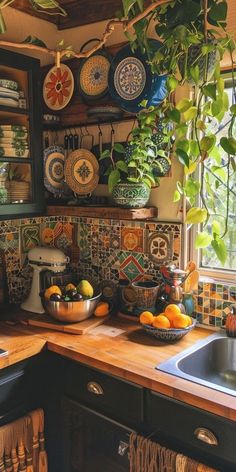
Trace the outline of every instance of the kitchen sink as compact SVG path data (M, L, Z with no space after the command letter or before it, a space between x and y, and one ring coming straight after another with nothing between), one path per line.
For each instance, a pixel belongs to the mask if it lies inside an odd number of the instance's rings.
M216 333L198 342L191 347L157 366L156 369L160 370L165 372L191 381L220 391L231 395L236 396L236 338L229 338L223 333Z

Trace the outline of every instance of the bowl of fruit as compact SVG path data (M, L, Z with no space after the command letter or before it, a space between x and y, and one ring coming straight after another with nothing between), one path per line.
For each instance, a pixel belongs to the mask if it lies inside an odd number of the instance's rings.
M42 303L46 313L59 321L71 323L82 321L93 315L100 300L102 293L95 290L88 280L81 280L77 285L70 283L64 287L60 287L56 285L53 285L47 288L42 295Z
M149 334L159 339L167 342L171 342L176 341L180 339L188 333L194 328L196 324L196 320L187 315L182 313L178 305L174 304L170 304L166 306L166 307L164 312L155 316L150 311L145 311L140 314L140 322L145 331Z

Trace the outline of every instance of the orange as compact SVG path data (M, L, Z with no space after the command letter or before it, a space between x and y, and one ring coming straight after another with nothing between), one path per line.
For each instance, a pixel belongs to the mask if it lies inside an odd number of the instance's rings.
M106 302L99 302L95 309L94 314L95 316L99 317L106 316L109 312L109 304Z
M182 313L178 314L177 314L173 320L174 329L175 328L185 328L189 326L189 319L190 317Z
M153 323L154 317L152 313L148 311L145 311L140 314L140 318L139 319L141 324L145 324L152 325Z
M167 317L166 317L164 313L159 315L155 317L154 316L153 326L156 328L162 328L169 329L170 327L170 322Z
M169 304L165 309L165 313L164 311L165 316L170 320L168 321L173 321L174 317L179 314L181 313L181 311L177 304Z
M62 295L61 289L57 286L55 285L53 285L51 286L45 290L44 295L44 296L46 300L50 300L50 296L53 294L58 293L56 294Z
M188 326L191 326L192 324L192 318L190 316L186 315L188 319Z

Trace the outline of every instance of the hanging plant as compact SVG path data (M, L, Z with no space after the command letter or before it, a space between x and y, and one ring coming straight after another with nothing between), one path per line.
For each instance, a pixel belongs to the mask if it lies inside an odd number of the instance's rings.
M227 2L215 0L174 0L169 4L158 6L141 24L136 23L133 36L129 38L133 49L140 47L147 52L148 44L146 40L148 27L151 20L156 22L156 33L163 43L150 62L153 73L168 74L168 96L159 107L159 115L165 117L164 122L174 128L175 138L173 156L184 166L184 182L177 182L177 188L173 196L176 203L183 195L187 198L188 208L185 220L187 224L202 225L202 231L198 232L195 242L195 248L211 247L222 264L226 262L227 252L225 241L228 231L230 200L236 197L236 193L231 182L236 170L236 126L235 122L236 112L235 98L236 94L233 56L235 44L232 38L226 33ZM232 64L232 77L233 103L230 105L228 95L224 89L224 82L220 73L220 62L226 52L230 55ZM124 13L129 21L143 10L143 4L138 0L123 0ZM192 93L173 105L173 93L178 86L188 82L192 87ZM226 201L219 214L215 207L215 202L222 187L226 192ZM227 134L217 141L221 123L227 123Z

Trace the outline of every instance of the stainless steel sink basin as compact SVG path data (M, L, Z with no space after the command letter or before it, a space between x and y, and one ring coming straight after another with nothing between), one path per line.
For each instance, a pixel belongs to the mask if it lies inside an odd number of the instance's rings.
M230 338L221 333L216 333L195 344L190 348L173 357L157 366L157 369L174 375L209 387L231 395L236 396L236 338Z

